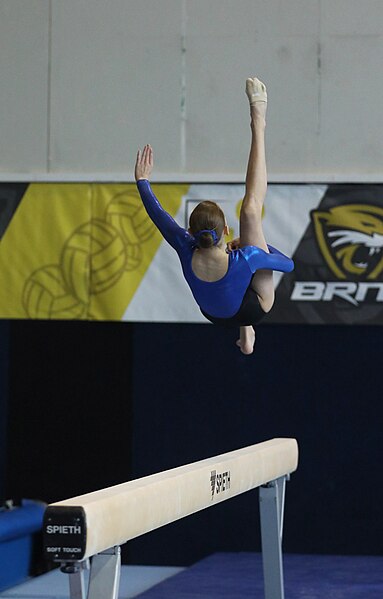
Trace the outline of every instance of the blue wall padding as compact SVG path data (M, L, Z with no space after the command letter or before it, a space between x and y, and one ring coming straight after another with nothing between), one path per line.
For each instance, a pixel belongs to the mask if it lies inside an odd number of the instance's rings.
M25 535L0 543L0 591L14 586L23 582L28 578L31 564L32 542L32 535Z
M21 506L0 513L0 591L20 583L28 577L31 565L32 545L32 535L42 529L43 515L46 507L44 503L24 499Z
M0 544L15 538L31 534L38 531L42 528L43 515L45 510L45 504L29 500L24 499L21 506L0 513Z

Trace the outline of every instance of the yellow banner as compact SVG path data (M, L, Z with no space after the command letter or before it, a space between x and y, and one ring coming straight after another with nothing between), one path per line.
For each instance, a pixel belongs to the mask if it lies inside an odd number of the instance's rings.
M0 318L60 319L121 320L161 242L161 236L147 215L134 184L54 184L30 184L0 242ZM173 216L179 211L182 197L188 189L187 185L162 185L153 185L154 193L158 193L165 209Z

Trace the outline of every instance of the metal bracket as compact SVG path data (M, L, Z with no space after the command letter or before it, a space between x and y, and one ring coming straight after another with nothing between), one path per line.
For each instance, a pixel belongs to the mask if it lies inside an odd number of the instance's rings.
M275 480L259 488L260 516L261 524L262 552L265 595L265 599L284 599L284 591L282 553L283 519L284 515L285 482L290 478L286 475Z

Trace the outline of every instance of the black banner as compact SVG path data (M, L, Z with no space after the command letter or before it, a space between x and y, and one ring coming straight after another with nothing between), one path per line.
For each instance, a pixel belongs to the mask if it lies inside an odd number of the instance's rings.
M383 185L337 185L329 186L318 207L310 212L310 223L294 254L295 270L289 274L284 276L277 290L275 305L266 322L306 323L315 324L383 324Z

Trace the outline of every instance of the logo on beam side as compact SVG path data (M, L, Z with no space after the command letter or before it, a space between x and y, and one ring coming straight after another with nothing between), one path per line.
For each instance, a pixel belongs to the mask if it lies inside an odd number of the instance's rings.
M223 472L218 474L216 470L212 470L210 478L211 490L211 499L213 500L215 494L219 494L222 492L228 491L230 488L230 482L231 478L230 471Z

